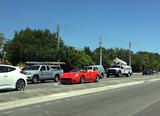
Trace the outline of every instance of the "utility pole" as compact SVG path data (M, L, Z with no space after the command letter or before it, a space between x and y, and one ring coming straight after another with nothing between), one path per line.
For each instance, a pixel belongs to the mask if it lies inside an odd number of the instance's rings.
M61 25L57 24L57 52L59 52L59 50L60 44L59 46L60 42L60 26ZM59 58L59 54L58 57L58 63L60 61Z
M57 46L59 50L60 37L59 34L60 36L60 26L61 25L57 24Z
M129 66L131 66L131 41L129 41Z
M102 65L102 36L100 36L100 42L99 40L100 48L100 65Z

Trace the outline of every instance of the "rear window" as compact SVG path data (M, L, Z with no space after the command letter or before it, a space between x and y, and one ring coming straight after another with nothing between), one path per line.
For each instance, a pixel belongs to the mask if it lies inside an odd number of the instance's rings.
M60 70L62 69L58 66L51 66L52 69Z
M12 71L16 70L16 68L4 66L0 66L0 73L12 72Z

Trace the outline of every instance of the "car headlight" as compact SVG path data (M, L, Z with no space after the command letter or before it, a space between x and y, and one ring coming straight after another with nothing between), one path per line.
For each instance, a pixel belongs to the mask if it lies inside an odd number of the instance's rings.
M79 75L77 74L76 73L74 77L77 77Z

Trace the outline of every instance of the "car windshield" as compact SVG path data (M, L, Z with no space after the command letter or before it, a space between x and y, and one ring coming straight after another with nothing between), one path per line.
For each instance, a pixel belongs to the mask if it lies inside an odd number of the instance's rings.
M120 68L120 66L112 66L112 68Z
M79 69L73 69L69 72L79 72L81 70Z
M86 71L88 67L84 67L80 70L83 71L85 72Z
M40 66L28 66L23 69L24 70L38 70Z
M153 70L149 68L145 68L147 69L144 69L144 71L148 71Z
M88 67L87 66L88 70L92 70L92 67Z

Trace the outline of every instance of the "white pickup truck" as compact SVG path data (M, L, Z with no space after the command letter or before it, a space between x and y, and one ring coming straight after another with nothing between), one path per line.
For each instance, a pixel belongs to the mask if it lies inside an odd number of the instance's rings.
M127 63L117 58L114 59L115 65L108 69L107 72L107 77L113 76L112 75L116 77L120 77L121 75L125 75L127 77L131 76L133 72L132 71L132 67L127 65Z
M113 76L112 75L116 77L120 77L122 75L126 75L124 76L128 77L132 75L132 68L129 66L124 66L118 65L120 66L116 65L117 66L113 66L107 70L107 77Z

